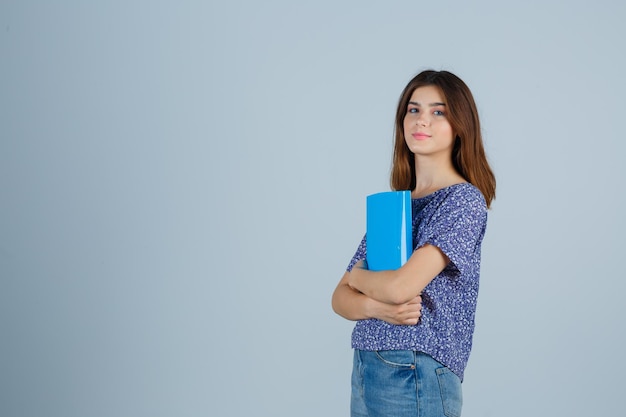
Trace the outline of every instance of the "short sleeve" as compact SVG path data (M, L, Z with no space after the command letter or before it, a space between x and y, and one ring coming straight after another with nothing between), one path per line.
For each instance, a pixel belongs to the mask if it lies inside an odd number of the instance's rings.
M480 247L485 232L487 220L487 211L485 201L480 191L472 187L471 189L465 189L461 192L451 192L441 201L426 226L425 231L416 248L428 244L436 246L445 254L460 273L464 275L479 267L480 263Z
M359 245L357 249L346 270L350 272L356 263L362 260L366 259L366 236L364 236Z

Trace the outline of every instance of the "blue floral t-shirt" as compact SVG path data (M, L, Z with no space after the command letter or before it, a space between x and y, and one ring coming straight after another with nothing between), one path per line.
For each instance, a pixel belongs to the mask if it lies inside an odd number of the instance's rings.
M425 287L422 293L422 315L417 325L395 325L376 319L361 320L357 322L352 335L352 347L361 350L412 350L424 352L452 370L462 380L471 349L479 282L481 246L487 223L487 210L484 198L476 187L468 183L462 183L443 188L425 197L412 200L413 247L417 249L426 244L437 246L451 260L447 267ZM366 258L366 237L364 237L348 267L349 272L358 261Z

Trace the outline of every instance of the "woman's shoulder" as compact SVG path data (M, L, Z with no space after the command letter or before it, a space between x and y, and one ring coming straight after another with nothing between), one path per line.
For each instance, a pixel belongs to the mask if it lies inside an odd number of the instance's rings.
M465 213L475 215L486 214L487 210L486 202L482 194L478 188L469 182L463 182L450 185L442 188L424 197L413 199L413 212L414 216L429 217L437 214L452 213Z
M452 192L472 198L476 198L484 200L484 198L480 190L474 185L468 182L463 182L465 183L460 183L452 185L448 187Z
M474 185L468 182L454 184L439 190L439 198L440 202L448 205L461 206L468 208L472 207L481 210L486 210L486 202L484 197L480 190Z
M464 182L460 183L456 183L440 189L433 194L441 194L442 196L456 198L464 198L472 200L476 199L484 201L484 197L478 188L474 185L468 182Z

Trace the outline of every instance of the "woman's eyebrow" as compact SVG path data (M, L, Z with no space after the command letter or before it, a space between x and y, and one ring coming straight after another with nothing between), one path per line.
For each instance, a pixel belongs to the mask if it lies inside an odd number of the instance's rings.
M445 103L437 102L433 102L435 103L431 103L430 102L429 107L443 106L446 106ZM416 106L421 107L421 104L417 102L409 101L408 104L411 104Z

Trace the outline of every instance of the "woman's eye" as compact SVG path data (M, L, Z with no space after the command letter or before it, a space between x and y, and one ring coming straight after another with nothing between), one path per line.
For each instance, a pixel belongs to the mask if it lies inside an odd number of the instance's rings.
M441 110L435 110L433 113L436 115L440 116L444 116L446 114Z
M416 108L409 108L408 111L408 113L417 113L418 111L418 109Z

